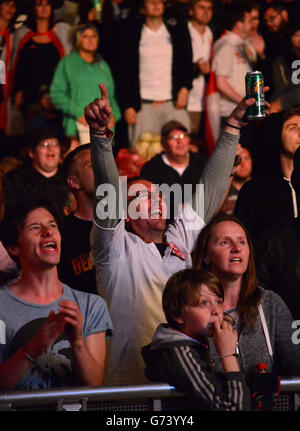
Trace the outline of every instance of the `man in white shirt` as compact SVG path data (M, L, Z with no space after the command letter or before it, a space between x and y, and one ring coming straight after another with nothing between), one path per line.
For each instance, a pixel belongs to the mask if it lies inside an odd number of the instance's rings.
M162 0L145 0L141 10L144 20L129 28L123 39L120 51L120 73L119 96L128 128L130 145L133 145L143 132L160 133L161 128L168 120L178 120L189 130L190 122L186 108L189 90L192 86L192 49L189 34L185 25L178 22L173 18L165 23L163 18L164 10L164 4Z
M90 127L92 159L96 189L93 227L91 233L91 246L93 261L95 265L100 295L107 299L114 324L114 338L108 348L107 365L105 376L105 385L145 383L144 364L139 348L150 342L158 323L164 320L161 304L161 295L167 280L173 273L192 265L191 254L199 231L218 209L225 192L232 169L239 137L239 125L247 107L255 101L254 99L244 100L232 114L229 121L231 126L227 125L221 135L213 155L209 159L203 172L193 202L184 206L180 217L172 223L167 223L165 216L166 203L157 186L149 181L140 179L132 180L125 196L124 215L118 174L111 147L112 134L107 128L111 114L107 92L103 84L99 84L102 99L96 99L85 108L85 117ZM197 207L203 210L203 214L194 211L203 196L203 204ZM204 197L201 191L203 183Z
M205 77L210 73L210 59L213 40L213 35L211 30L207 24L211 21L213 13L213 5L212 0L191 0L189 13L191 18L188 24L188 28L190 35L192 44L193 56L193 73L194 71L193 87L189 94L187 109L191 120L191 133L196 136L198 135L204 103Z
M223 124L234 108L245 95L245 75L252 70L251 64L247 54L249 47L247 40L250 36L252 28L251 8L240 1L229 6L226 17L227 21L226 30L225 34L218 39L214 45L214 55L212 67L216 77L216 87L220 94L220 114Z

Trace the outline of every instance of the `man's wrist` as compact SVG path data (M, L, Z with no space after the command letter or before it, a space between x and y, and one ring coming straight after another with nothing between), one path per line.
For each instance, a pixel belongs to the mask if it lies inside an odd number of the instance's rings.
M240 129L241 131L242 126L241 122L233 117L229 117L226 122L225 125L224 129L230 133L235 134L240 134Z
M36 359L39 356L32 351L28 345L24 345L23 348L24 355L27 360L32 363L35 363Z
M84 344L84 340L83 340L82 336L80 336L70 342L73 349L80 349L82 348Z
M113 136L113 132L111 130L106 127L99 129L90 129L90 133L97 136L102 137L109 138Z

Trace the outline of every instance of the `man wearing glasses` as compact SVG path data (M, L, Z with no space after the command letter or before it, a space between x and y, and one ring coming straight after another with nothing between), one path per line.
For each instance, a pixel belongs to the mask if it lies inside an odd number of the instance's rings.
M175 120L171 120L164 125L161 131L163 152L157 155L147 162L143 167L140 174L141 177L159 185L164 184L171 186L178 183L183 188L185 184L191 184L194 192L196 185L199 181L207 158L202 151L195 153L190 150L190 137L186 128L183 124Z
M289 20L289 16L288 11L285 5L278 2L274 2L270 4L272 5L266 7L263 13L263 16L267 32L265 36L266 44L266 51L267 61L272 60L279 55L282 50L286 49L285 42L285 33Z
M54 203L60 213L67 199L67 186L65 185L60 166L61 154L61 146L58 138L53 130L41 126L34 131L29 137L28 154L29 158L22 167L9 172L6 177L4 186L5 200L5 206L15 205L18 202L31 197L46 196Z
M288 13L286 9L283 5L277 4L273 3L265 9L264 14L264 18L266 25L268 29L271 33L277 33L284 29L288 21Z

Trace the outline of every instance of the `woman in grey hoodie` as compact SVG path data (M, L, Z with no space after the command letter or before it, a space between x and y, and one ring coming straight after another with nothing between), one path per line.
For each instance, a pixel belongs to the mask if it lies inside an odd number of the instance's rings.
M235 319L235 327L238 333L238 343L240 366L249 382L256 370L257 364L266 363L266 372L284 376L300 374L300 351L297 327L288 308L282 299L277 294L270 290L263 290L258 284L255 269L253 251L249 235L240 221L233 216L225 215L217 215L204 227L199 236L193 254L193 264L195 268L207 268L220 279L224 290L224 311ZM212 345L212 356L217 370L221 370L221 365L217 355Z

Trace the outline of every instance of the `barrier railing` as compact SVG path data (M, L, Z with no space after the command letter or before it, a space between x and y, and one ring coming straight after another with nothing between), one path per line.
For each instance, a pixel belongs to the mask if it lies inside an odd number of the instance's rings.
M38 390L0 392L0 410L83 410L111 410L144 411L184 410L185 396L173 387L162 383L156 384L149 384L91 387L79 387ZM278 410L295 410L299 404L294 399L294 394L300 393L300 377L291 377L287 378L281 378L281 397L288 396L293 397L289 402L284 398L284 407Z

